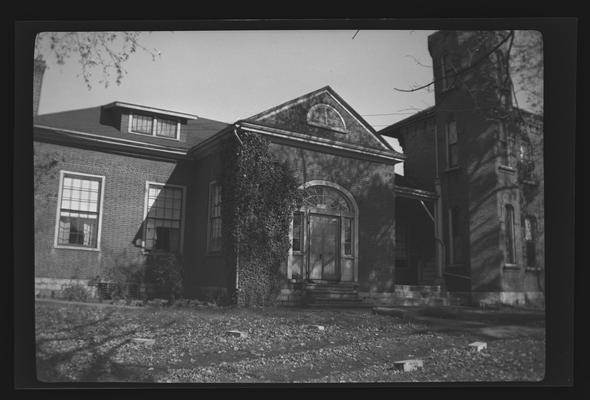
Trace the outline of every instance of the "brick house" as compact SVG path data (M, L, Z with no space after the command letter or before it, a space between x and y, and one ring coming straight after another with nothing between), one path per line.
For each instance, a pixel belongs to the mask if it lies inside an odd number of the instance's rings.
M497 70L501 63L490 61L491 55L474 68L470 67L463 73L456 73L469 64L467 45L474 33L441 31L430 35L428 44L434 67L435 106L431 107L381 130L378 134L398 138L407 158L404 164L405 179L413 181L415 186L439 194L437 236L440 240L436 254L430 254L430 264L438 254L446 289L470 302L489 301L512 304L544 304L544 199L543 166L543 122L541 117L517 108L512 104L511 96L500 89L488 90L481 85L487 79L498 88L505 72ZM506 53L506 45L501 45L492 53L499 61ZM490 41L479 52L491 51L495 43ZM427 232L431 229L423 225L410 227ZM399 232L408 224L398 218ZM408 214L397 209L398 216ZM479 55L471 53L474 60Z
M293 305L301 301L306 290L315 291L318 302L326 294L351 304L359 303L359 297L376 298L393 290L396 279L395 201L398 191L432 200L432 192L397 186L394 165L405 160L349 105L329 87L324 87L246 119L228 124L194 115L121 102L84 109L34 116L35 220L35 270L37 295L46 295L74 282L89 285L111 267L144 264L147 254L158 252L182 253L185 296L203 298L227 297L235 287L235 270L227 264L221 251L221 149L223 139L241 132L249 132L269 138L274 156L290 165L300 186L307 193L302 208L294 214L290 232L291 248L283 266L284 284L279 300Z

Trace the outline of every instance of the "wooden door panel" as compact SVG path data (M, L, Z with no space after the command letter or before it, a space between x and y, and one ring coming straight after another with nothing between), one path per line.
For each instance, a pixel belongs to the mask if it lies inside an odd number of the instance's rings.
M339 249L340 221L338 217L323 215L310 215L310 257L309 262L311 279L316 279L335 280L339 279L339 273L338 269L339 263Z

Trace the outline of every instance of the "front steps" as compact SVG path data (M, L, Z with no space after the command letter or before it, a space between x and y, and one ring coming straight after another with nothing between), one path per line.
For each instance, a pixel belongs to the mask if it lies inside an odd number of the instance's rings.
M447 293L443 293L439 285L394 285L392 291L378 293L369 296L375 306L381 306L385 305L389 306L441 306L456 305L457 301Z
M301 306L319 308L323 307L328 308L348 308L382 306L436 306L465 305L465 299L443 292L439 285L394 285L391 290L384 292L359 293L357 283L347 282L301 282L295 284L291 283L281 291L278 300L278 305L289 306Z
M358 284L339 282L337 283L307 283L304 287L305 294L303 304L308 307L336 307L341 308L368 307L369 305L365 304L359 296L357 290Z

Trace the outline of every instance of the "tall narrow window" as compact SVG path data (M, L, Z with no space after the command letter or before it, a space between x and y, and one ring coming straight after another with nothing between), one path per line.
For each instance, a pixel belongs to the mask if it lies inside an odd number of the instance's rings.
M510 128L503 123L500 123L500 141L501 163L506 166L514 167L514 149L515 145L514 140L514 136Z
M525 233L526 259L527 267L532 268L536 267L536 219L533 217L526 217L524 221Z
M292 246L292 252L298 252L302 251L303 233L302 223L303 221L303 213L299 212L295 212L293 217Z
M458 141L456 120L449 120L446 125L447 147L447 155L448 167L450 168L458 166L458 150L457 143Z
M515 264L515 248L514 225L514 208L510 205L505 205L505 235L506 257L506 264Z
M210 185L209 198L209 232L208 251L217 251L221 250L222 244L221 239L222 241L221 196L222 186L216 182L212 182Z
M443 54L440 58L440 85L442 91L446 91L446 90L451 88L454 81L454 76L453 78L454 70L452 61L449 54Z
M179 187L167 186L160 184L152 183L148 183L147 192L147 213L145 222L144 249L149 251L180 252L180 244L182 213L183 189Z
M459 264L463 263L463 252L462 237L460 233L460 211L458 207L453 207L449 209L448 217L449 219L449 234L448 255L450 264Z
M344 254L347 255L352 255L352 245L353 241L352 224L353 221L352 218L343 218L344 226Z
M59 246L71 246L83 248L98 248L98 235L100 215L102 186L103 182L102 177L75 174L71 173L63 173L62 178L62 189L60 195L60 203L58 221L57 237L56 244Z

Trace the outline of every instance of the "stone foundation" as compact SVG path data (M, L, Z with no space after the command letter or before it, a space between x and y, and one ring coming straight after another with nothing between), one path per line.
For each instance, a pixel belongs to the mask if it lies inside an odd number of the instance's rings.
M35 278L35 297L45 297L58 298L62 297L62 291L69 286L80 285L84 287L88 292L90 298L95 298L98 296L97 287L93 285L89 285L89 280L85 279L71 279L49 278Z
M467 305L478 307L491 307L503 305L506 305L518 307L528 307L545 309L545 300L544 293L539 291L535 292L454 292L450 295L459 296L468 299L466 306Z

